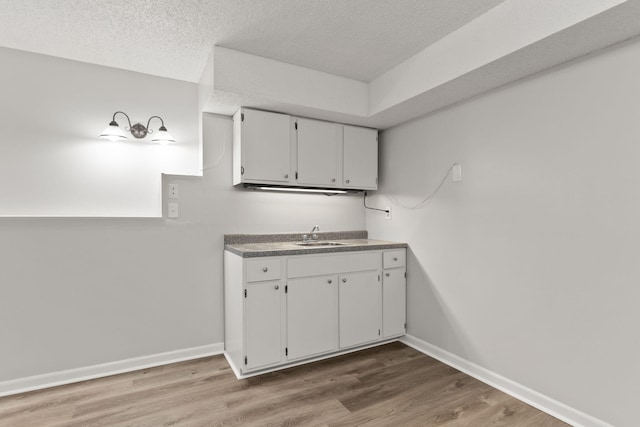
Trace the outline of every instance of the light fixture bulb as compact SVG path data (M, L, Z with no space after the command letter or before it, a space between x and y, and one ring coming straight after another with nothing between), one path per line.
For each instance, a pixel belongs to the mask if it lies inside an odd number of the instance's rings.
M167 145L171 143L175 143L176 142L174 138L169 134L166 128L167 127L161 126L155 134L156 135L152 138L151 142L159 143L163 145Z
M335 194L345 194L348 192L344 190L334 189L320 189L308 188L286 187L279 187L259 186L251 187L256 189L268 191L285 192L301 192L312 193Z
M122 141L128 139L124 132L115 121L111 121L108 127L106 127L100 135L100 137L111 141Z

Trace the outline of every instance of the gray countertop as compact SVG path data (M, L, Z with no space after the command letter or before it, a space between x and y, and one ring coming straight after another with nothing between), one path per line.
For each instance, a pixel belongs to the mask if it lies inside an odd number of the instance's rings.
M405 243L368 239L366 230L355 232L325 233L317 233L319 241L329 241L343 243L338 246L330 246L308 247L298 245L302 240L302 233L270 235L225 235L225 250L241 256L245 258L254 257L279 256L360 251L402 248L408 247Z

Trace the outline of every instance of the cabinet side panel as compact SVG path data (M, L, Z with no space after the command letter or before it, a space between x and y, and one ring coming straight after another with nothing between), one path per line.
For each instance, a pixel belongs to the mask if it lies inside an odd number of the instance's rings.
M225 351L237 366L242 366L243 342L243 269L242 258L225 250L224 255L224 290L225 312Z
M241 166L241 118L242 110L238 110L233 117L233 168L233 185L236 185L242 183Z

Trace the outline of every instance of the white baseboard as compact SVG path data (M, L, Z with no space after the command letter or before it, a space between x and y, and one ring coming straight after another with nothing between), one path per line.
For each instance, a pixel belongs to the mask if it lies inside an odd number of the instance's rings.
M407 335L399 340L405 344L421 352L473 377L522 401L571 425L583 427L612 427L611 425L601 420L589 415L498 374L411 335Z
M224 355L227 362L228 363L237 379L242 379L243 377L240 369L236 365L231 357L225 350Z
M214 355L222 354L224 349L224 343L217 343L208 345L155 354L85 367L49 373L0 382L0 397L15 394L87 380L148 368L173 363Z

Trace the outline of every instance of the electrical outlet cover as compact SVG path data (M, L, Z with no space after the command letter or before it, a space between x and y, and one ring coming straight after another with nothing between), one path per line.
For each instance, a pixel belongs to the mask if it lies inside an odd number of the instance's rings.
M391 207L388 207L384 209L386 210L385 214L385 219L387 220L391 220L392 216L391 215Z
M168 198L171 199L178 199L179 193L179 188L178 184L169 184L168 187Z
M462 166L459 164L454 164L452 170L452 181L454 182L458 182L462 181Z
M178 218L178 203L168 203L168 209L167 214L168 218Z

